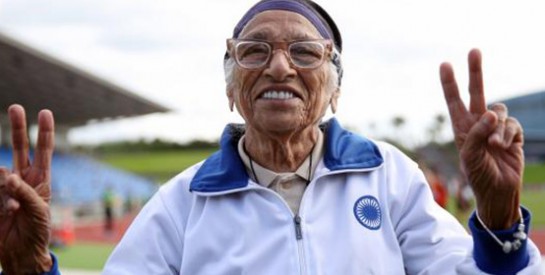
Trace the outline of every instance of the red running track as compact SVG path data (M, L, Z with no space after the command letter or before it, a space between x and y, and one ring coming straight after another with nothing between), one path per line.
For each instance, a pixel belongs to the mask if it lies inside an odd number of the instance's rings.
M81 225L75 225L74 229L75 237L76 241L81 242L95 242L102 243L115 244L119 242L127 229L131 223L135 216L136 215L127 215L120 218L114 220L113 232L106 232L104 222L98 221Z
M92 223L75 227L75 233L76 241L105 243L114 244L118 243L136 215L128 215L123 217L116 219L114 223L114 231L109 234L105 233L103 222L99 221ZM534 243L538 246L542 254L545 255L545 228L541 229L533 230L530 233L530 237Z

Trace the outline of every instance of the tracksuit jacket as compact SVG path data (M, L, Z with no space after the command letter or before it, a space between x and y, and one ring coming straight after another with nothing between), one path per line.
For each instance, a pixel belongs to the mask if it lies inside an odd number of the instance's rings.
M186 170L164 185L142 210L108 260L103 274L184 274L191 275L272 274L482 274L486 272L496 274L536 274L540 272L541 255L531 240L524 241L520 250L507 254L480 226L473 216L469 222L473 239L453 217L434 202L430 189L423 174L415 163L391 145L372 141L344 130L334 118L322 125L325 136L324 154L302 198L299 213L293 213L283 199L275 192L261 186L250 179L237 152L238 128L232 125L227 126L221 139L221 149L206 160ZM502 239L512 240L512 234L517 231L515 226L509 230L494 232ZM530 213L523 209L525 224L528 229Z

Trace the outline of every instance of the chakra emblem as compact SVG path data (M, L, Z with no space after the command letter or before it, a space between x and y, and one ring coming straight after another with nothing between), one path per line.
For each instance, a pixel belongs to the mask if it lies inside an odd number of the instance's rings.
M381 212L380 205L378 201L375 197L371 196L363 196L355 202L353 211L356 218L360 224L367 228L371 230L376 230L380 228L381 224Z

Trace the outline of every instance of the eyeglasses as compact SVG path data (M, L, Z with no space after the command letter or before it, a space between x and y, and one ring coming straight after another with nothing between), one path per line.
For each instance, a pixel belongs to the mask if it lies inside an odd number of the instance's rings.
M274 51L279 49L283 49L291 65L298 69L307 70L311 70L316 68L323 64L324 60L329 56L332 50L332 40L311 40L284 42L272 42L260 40L234 39L227 39L229 49L233 54L236 62L240 67L251 70L260 69L268 64Z

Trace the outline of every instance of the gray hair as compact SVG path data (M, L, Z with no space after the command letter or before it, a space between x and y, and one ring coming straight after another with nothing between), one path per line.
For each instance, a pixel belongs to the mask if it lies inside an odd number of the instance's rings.
M339 73L337 67L332 60L328 62L329 68L329 75L330 77L328 85L328 90L333 91L338 88L339 84ZM234 78L234 69L236 65L236 64L235 60L231 57L230 57L224 61L224 74L226 83L228 87L233 84Z

